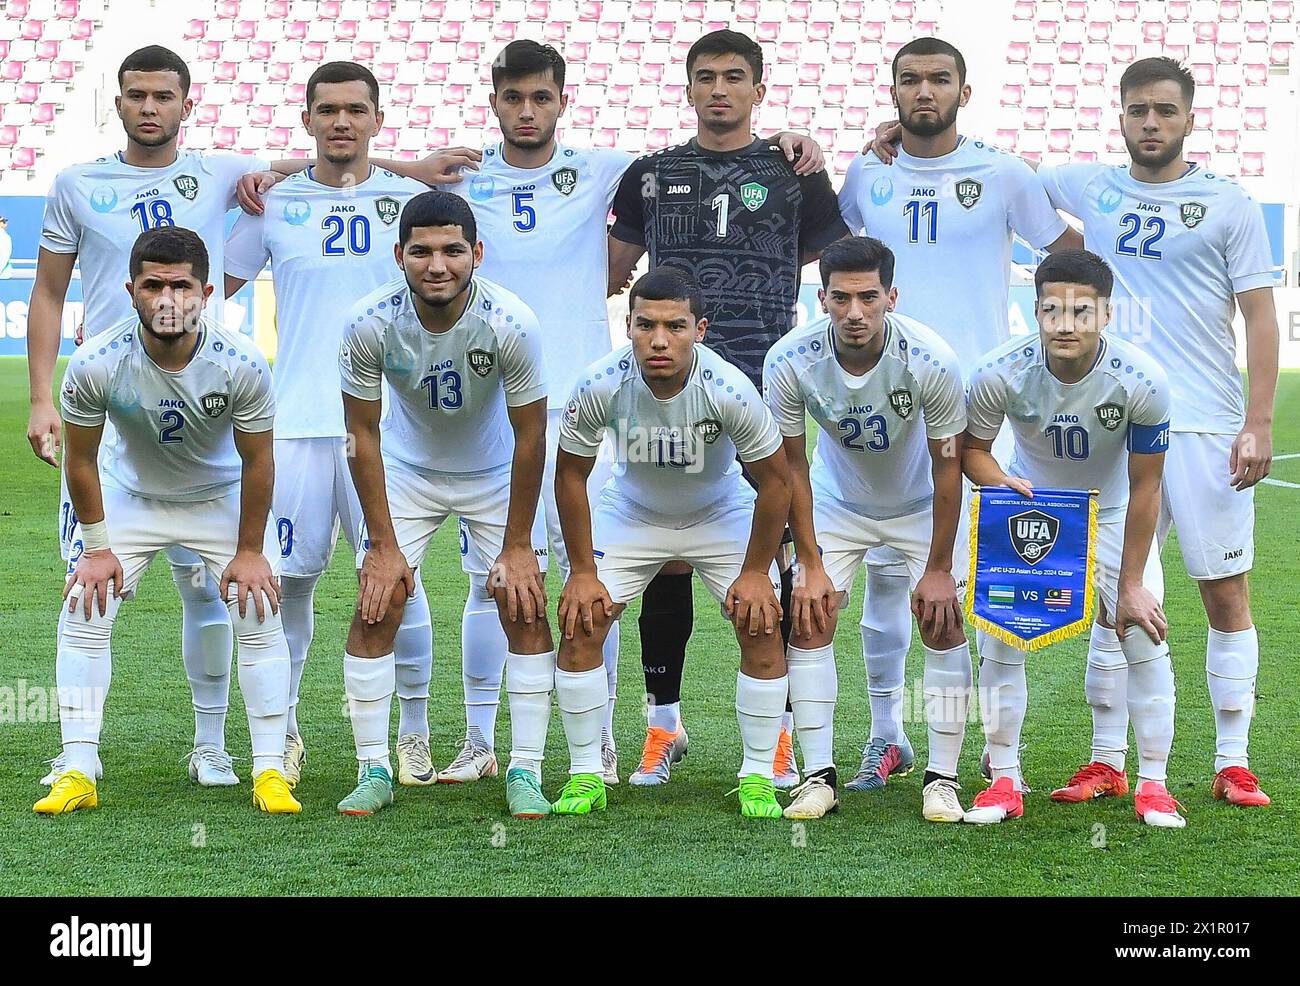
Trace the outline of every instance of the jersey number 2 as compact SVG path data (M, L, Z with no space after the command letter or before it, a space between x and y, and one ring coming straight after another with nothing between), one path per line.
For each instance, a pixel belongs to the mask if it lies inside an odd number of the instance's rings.
M160 416L162 424L159 436L159 443L164 444L182 443L183 437L180 433L185 423L183 415L178 410L166 410Z

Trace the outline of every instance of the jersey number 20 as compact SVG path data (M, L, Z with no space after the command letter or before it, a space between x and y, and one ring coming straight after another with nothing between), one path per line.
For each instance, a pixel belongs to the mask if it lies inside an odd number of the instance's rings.
M365 215L351 215L346 222L342 216L336 214L326 215L322 223L322 230L328 233L323 243L323 256L342 256L348 253L355 255L366 255L370 249L371 239L369 220ZM346 246L343 242L346 230Z

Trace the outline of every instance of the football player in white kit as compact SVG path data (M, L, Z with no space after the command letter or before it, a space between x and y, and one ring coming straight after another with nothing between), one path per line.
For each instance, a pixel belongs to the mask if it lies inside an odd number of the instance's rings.
M708 326L698 288L678 269L662 266L643 276L630 288L628 334L632 343L586 369L565 408L556 471L556 496L572 569L561 595L558 617L563 632L554 683L570 753L570 778L553 808L559 814L588 814L607 805L599 752L605 683L601 667L603 643L612 623L668 562L690 563L734 624L741 654L737 685L737 710L744 756L738 776L741 813L748 817L781 817L771 776L788 686L780 633L779 577L774 561L790 506L789 474L778 428L754 386L739 369L700 344ZM607 429L617 450L613 474L593 508L586 492L589 474ZM758 494L742 479L742 461L755 482Z
M68 603L58 622L57 677L65 764L35 812L57 814L98 806L98 746L111 673L111 632L122 598L130 598L154 555L177 544L195 552L227 607L238 645L238 668L252 739L254 804L264 811L289 814L301 811L281 773L289 680L289 656L278 613L279 591L270 504L273 481L272 427L275 410L270 367L250 342L201 317L211 293L207 251L197 233L177 226L141 232L131 252L127 288L138 316L97 335L72 360L61 387L68 485L77 514L64 597ZM100 471L98 448L106 420L117 428L116 451Z
M971 99L962 52L944 40L927 37L911 40L898 51L892 64L893 88L899 121L882 126L872 146L850 164L839 197L842 214L850 229L882 240L896 256L897 311L933 329L958 354L957 370L964 376L981 355L1010 338L1008 304L1013 236L1047 251L1082 248L1083 238L1057 215L1031 168L1015 156L958 133L958 113ZM846 786L851 790L881 789L891 774L910 771L914 757L902 724L904 669L912 633L907 611L908 573L897 553L884 547L868 553L866 596L861 625L871 710L871 730L858 774ZM1009 440L994 451L1003 462L1009 451Z
M357 559L360 587L344 660L344 676L360 769L358 786L338 807L345 814L370 814L392 803L392 774L388 756L389 709L395 685L393 646L402 612L431 538L450 514L458 515L495 560L485 579L495 600L509 648L505 660L514 745L505 781L510 812L517 817L539 818L550 811L539 784L555 665L542 576L530 540L544 466L546 407L539 326L531 310L507 290L473 275L483 255L472 213L463 199L442 190L413 197L403 212L396 256L405 278L384 285L353 309L338 355L346 420L355 448L349 462L365 518ZM381 384L387 382L389 410L381 425ZM602 672L600 707L606 701Z
M1045 258L1035 273L1037 337L1013 339L984 356L970 383L963 467L972 483L982 486L1008 486L1031 498L1034 486L1099 491L1094 584L1099 601L1096 621L1115 630L1128 671L1127 703L1137 742L1139 763L1134 805L1139 819L1153 826L1179 828L1186 824L1166 786L1166 769L1174 731L1174 675L1168 644L1158 555L1151 551L1160 507L1162 468L1169 441L1170 386L1164 371L1134 343L1102 333L1110 320L1111 271L1100 257L1087 251L1065 251ZM966 813L964 821L987 825L1023 815L1024 808L1018 745L1027 707L1025 653L986 633L980 636L980 703L993 782ZM1005 471L990 452L1005 417L1015 438L1011 466Z
M973 674L959 595L967 577L965 532L958 533L963 501L960 438L966 427L965 399L958 359L938 335L917 321L892 313L897 299L892 251L876 238L851 237L829 245L820 256L822 318L794 330L768 352L764 372L764 394L783 436L793 487L790 521L798 562L791 603L793 623L787 658L795 729L804 758L804 782L794 789L785 816L796 819L819 818L838 807L833 750L833 720L838 684L833 644L839 610L867 553L888 545L906 559L914 611L925 650L924 688L929 726L929 762L923 786L923 816L930 821L956 822L962 819L957 776ZM806 416L815 418L820 430L811 474L806 449Z
M1131 160L1127 166L1076 164L1040 168L1039 176L1055 206L1081 219L1087 247L1104 257L1116 275L1117 332L1134 340L1167 370L1173 388L1171 430L1159 528L1160 541L1174 525L1188 575L1197 581L1209 624L1205 667L1217 734L1212 794L1238 806L1258 806L1270 803L1248 765L1248 739L1259 661L1258 640L1250 608L1247 574L1253 564L1254 486L1270 472L1279 336L1271 287L1279 281L1259 206L1237 183L1183 160L1183 141L1193 128L1194 79L1172 58L1147 58L1130 65L1121 79L1121 126ZM1094 722L1092 760L1057 794L1064 800L1080 800L1115 792L1124 771L1128 726L1125 711L1125 666L1112 635L1106 634L1091 646L1086 691ZM1244 317L1249 393L1244 401L1232 324L1235 303Z
M337 350L345 322L339 315L393 276L399 214L405 201L426 188L419 181L394 174L371 163L368 146L382 124L377 81L367 68L348 61L318 66L307 83L303 124L317 141L317 164L275 185L266 195L262 215L241 214L226 244L226 295L231 295L271 263L277 306L276 388L279 408L276 437L277 480L274 503L283 568L284 620L293 666L285 773L292 785L298 782L306 752L297 715L300 683L314 632L313 601L316 583L329 564L340 528L355 551L362 516L346 460L347 437L342 403L331 383L337 376ZM400 783L425 786L438 780L428 746L427 700L432 657L430 616L423 586L418 576L396 643L400 708L398 755Z

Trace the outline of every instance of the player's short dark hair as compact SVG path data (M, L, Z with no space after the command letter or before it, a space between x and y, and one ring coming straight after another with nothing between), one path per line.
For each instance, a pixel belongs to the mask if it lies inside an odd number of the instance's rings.
M895 268L895 256L888 246L878 239L864 236L855 236L841 239L830 244L822 251L819 262L819 270L823 288L827 288L832 274L836 272L868 273L878 272L880 283L887 289L891 287Z
M162 226L143 231L137 238L132 248L129 260L129 275L133 281L141 273L144 263L174 264L179 263L190 263L195 279L206 285L209 275L209 254L200 236L190 229L176 226Z
M693 317L697 322L704 317L704 302L699 286L692 277L680 269L669 265L655 268L643 275L632 285L629 295L629 311L634 310L638 298L650 301L687 301Z
M921 37L910 41L898 50L891 64L892 77L896 82L902 58L908 55L945 55L953 58L957 66L959 85L964 85L966 80L966 65L964 57L958 49L950 43L934 37Z
M322 64L311 74L307 83L305 96L307 109L311 109L317 87L321 84L361 81L366 83L371 101L376 112L379 108L379 84L373 73L365 67L357 63L344 61L335 61Z
M499 89L504 82L548 72L559 89L563 91L565 80L566 64L562 55L555 47L527 39L519 39L507 44L492 62L491 77L494 91Z
M129 54L120 65L117 76L120 90L124 82L124 77L127 72L175 72L179 78L182 97L188 97L191 79L187 63L177 54L168 48L157 45L151 45L136 50Z
M761 46L751 38L743 33L729 30L718 30L705 35L695 42L688 51L686 62L688 81L692 78L693 69L698 58L704 56L734 54L742 56L751 68L754 84L761 83L763 75L763 52Z
M1046 283L1060 283L1092 286L1099 297L1109 298L1112 292L1114 279L1111 269L1100 256L1088 250L1067 250L1050 254L1038 265L1034 278L1036 297L1042 298L1042 286Z
M1155 56L1137 60L1128 67L1121 76L1119 87L1122 102L1126 93L1137 87L1158 81L1172 81L1179 85L1185 102L1188 108L1192 106L1195 88L1195 80L1191 72L1176 59L1165 56Z
M475 218L467 202L456 194L438 189L433 189L414 196L406 204L401 213L399 228L399 242L403 247L409 241L412 229L420 227L460 226L467 242L472 245L477 242L477 230Z

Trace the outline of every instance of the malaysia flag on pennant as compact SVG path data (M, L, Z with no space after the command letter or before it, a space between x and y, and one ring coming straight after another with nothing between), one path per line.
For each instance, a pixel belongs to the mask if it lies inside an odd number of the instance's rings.
M1073 590L1068 588L1048 590L1045 597L1045 605L1052 608L1064 608L1069 607L1072 603L1072 594Z

